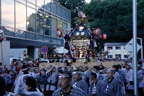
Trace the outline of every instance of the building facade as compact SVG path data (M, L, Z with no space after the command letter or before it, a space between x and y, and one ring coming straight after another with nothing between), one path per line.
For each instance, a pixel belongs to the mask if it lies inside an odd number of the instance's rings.
M59 46L63 46L64 42L63 41L63 37L58 37L56 31L57 33L57 29L59 29L66 32L66 34L71 27L71 11L64 7L58 3L52 0L0 0L0 30L1 28L4 32L5 40L10 41L10 48L17 49L27 49L28 52L31 57L34 58L35 49L40 48L42 48L42 46L53 47L54 43L55 44L59 47ZM11 54L15 53L13 49Z
M0 25L2 29L3 29L6 36L7 37L11 36L11 37L23 39L34 40L34 41L49 42L54 43L60 45L63 43L60 37L59 39L56 33L57 29L65 30L70 28L71 20L71 14L70 10L69 10L57 3L52 0L0 0L1 2L1 12Z
M104 50L105 52L108 51L108 56L107 54L106 58L111 59L117 58L122 59L127 59L129 54L125 49L125 45L128 43L105 43L104 46Z

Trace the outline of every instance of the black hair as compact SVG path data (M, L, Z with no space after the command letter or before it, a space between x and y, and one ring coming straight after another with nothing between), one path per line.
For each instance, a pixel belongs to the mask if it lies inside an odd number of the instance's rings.
M139 61L138 64L142 64L142 61Z
M118 63L118 68L121 69L121 65L119 64Z
M95 66L92 68L99 70L100 69L99 66Z
M6 66L8 65L4 65L4 69Z
M4 96L2 95L6 94L6 84L5 80L1 75L0 77L0 96Z
M70 66L69 62L67 61L69 60L65 60L66 65L69 66Z
M27 77L26 80L26 82L25 82L28 87L31 87L31 89L27 91L36 91L37 84L36 80L32 77Z
M91 72L91 74L96 80L97 77L96 73Z
M103 70L105 67L102 65L100 65L99 68L99 70Z
M62 73L63 71L62 67L59 67L58 70L59 73Z
M24 74L28 74L28 66L27 65L24 65L22 66L22 69L26 69L25 71L23 71ZM26 68L27 68L27 69Z
M0 62L0 66L2 66L2 62Z
M118 71L119 67L118 65L113 65L112 67L116 68L116 71Z
M69 76L68 78L72 78L72 75L70 71L64 70L66 71L62 71L61 74L65 74Z
M5 70L5 73L9 74L11 72L9 70Z

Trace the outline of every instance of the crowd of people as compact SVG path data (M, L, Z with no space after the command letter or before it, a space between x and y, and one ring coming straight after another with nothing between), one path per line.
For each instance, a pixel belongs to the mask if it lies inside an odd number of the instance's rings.
M130 61L125 61L124 64L118 64L114 65L109 68L105 67L102 65L97 65L92 67L80 66L77 67L69 63L66 59L63 66L58 66L50 65L48 68L40 67L38 62L34 61L24 61L21 63L15 63L13 62L9 69L5 64L3 67L1 62L0 65L0 96L134 96L134 84L133 67L133 63ZM137 71L138 87L138 92L139 96L144 96L144 62L139 60L137 63L137 67L138 67Z

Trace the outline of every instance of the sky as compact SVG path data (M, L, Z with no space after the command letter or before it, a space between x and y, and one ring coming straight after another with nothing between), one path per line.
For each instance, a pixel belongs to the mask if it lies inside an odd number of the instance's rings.
M90 3L91 0L84 0L88 3Z

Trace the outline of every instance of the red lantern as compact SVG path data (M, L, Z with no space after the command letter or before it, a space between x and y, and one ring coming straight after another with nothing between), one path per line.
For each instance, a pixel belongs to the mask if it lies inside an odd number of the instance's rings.
M57 34L60 38L62 36L62 32L59 30L57 30Z
M98 35L100 32L101 34L101 29L100 28L96 28L95 34Z
M66 55L65 53L64 58L67 58L67 54Z
M102 35L102 39L105 40L106 40L107 36L105 33L103 34Z
M4 33L2 29L0 29L0 41L1 43L4 39Z
M81 18L83 17L83 12L82 11L78 11L78 17Z
M17 66L18 62L17 64L17 61L14 61L14 65Z

